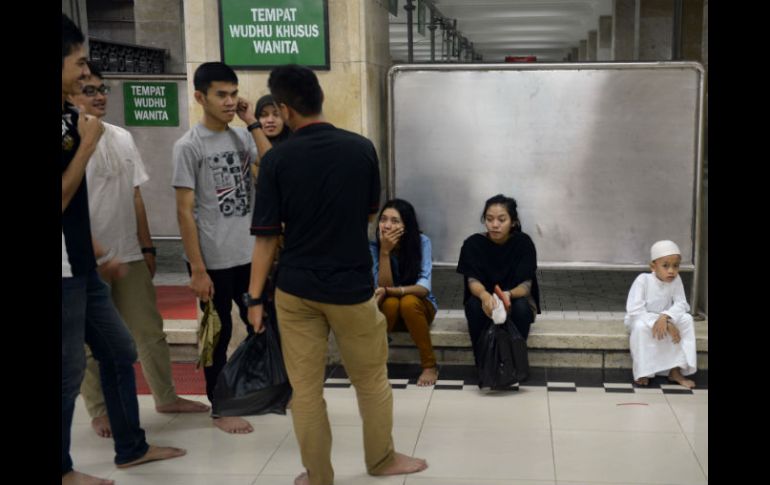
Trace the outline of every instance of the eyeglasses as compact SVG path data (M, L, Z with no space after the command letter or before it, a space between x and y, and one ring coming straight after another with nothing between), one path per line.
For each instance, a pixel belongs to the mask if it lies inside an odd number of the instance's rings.
M101 95L106 95L110 93L110 87L102 83L98 88L92 85L87 85L82 88L82 94L87 95L85 96L91 97L96 96L97 92L103 94Z

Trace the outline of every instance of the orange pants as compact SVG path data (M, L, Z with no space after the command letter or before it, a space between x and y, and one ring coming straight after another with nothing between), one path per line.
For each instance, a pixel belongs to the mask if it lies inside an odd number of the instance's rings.
M429 300L412 295L406 295L401 297L391 296L384 299L380 307L381 312L386 316L388 332L392 332L399 322L405 325L419 351L420 355L422 368L436 368L436 360L431 342L429 326L435 317L436 310Z

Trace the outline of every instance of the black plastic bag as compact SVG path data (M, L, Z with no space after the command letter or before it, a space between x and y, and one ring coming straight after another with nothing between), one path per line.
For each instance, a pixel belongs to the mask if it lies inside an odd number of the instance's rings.
M480 336L481 342L481 353L479 361L479 388L504 389L527 379L529 372L528 356L526 342L512 321L509 316L503 324L491 324L487 330Z
M279 337L273 311L269 313L273 316L265 321L265 332L248 336L234 352L218 376L212 404L212 416L235 416L258 415L272 413L285 415L287 405L292 393L281 352Z

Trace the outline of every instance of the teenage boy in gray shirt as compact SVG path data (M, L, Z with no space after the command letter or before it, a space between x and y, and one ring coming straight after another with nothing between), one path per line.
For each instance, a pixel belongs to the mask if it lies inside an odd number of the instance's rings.
M241 318L249 333L253 333L242 297L248 290L253 239L249 234L253 207L253 184L250 167L257 159L257 151L254 137L261 128L249 103L238 96L238 80L234 70L220 62L207 62L197 68L194 75L195 100L203 109L203 119L175 143L173 151L174 168L172 184L176 191L177 213L188 269L191 276L190 286L200 300L202 308L211 297L222 324L220 337L213 356L213 365L204 369L208 399L212 401L217 378L226 362L226 353L232 332L231 310L233 301L238 305ZM228 433L250 433L254 429L244 418L212 416L216 426ZM237 114L248 125L248 129L227 126Z

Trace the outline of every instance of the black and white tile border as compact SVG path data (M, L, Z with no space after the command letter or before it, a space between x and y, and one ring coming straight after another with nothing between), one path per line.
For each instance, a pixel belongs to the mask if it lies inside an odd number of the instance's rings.
M604 383L603 388L605 393L652 394L679 394L690 395L694 394L693 390L687 389L681 386L661 384L659 388L649 387L637 387L629 383ZM602 389L596 386L578 386L573 382L549 382L542 384L527 384L526 382L520 385L526 388L541 388L545 387L548 392L576 392L580 389ZM439 379L432 388L436 390L451 390L478 389L477 383L466 380L445 380ZM324 388L351 388L352 384L348 378L327 378L324 384ZM392 389L408 389L417 388L416 379L389 379ZM518 384L506 390L515 391L521 389ZM426 390L432 387L427 385Z
M544 368L530 368L530 375L528 380L519 384L522 389L552 392L597 392L629 394L679 394L690 395L707 391L708 387L708 370L700 371L695 377L697 386L694 391L667 381L665 377L655 377L648 386L642 387L632 383L631 371L627 369ZM393 389L446 390L450 391L465 390L478 390L478 375L474 365L447 365L440 367L440 376L435 386L419 387L415 384L420 371L419 365L409 364L388 364L389 380ZM350 388L351 383L342 366L334 365L327 368L327 377L324 388ZM518 390L520 386L514 386L509 390ZM487 392L507 392L485 390Z

